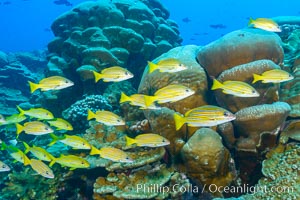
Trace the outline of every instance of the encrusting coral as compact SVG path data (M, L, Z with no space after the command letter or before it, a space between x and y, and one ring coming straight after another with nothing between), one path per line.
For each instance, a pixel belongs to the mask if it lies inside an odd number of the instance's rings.
M262 166L262 172L264 176L259 181L257 185L255 185L256 189L254 193L243 196L244 200L261 199L295 199L295 200L300 198L300 178L299 174L300 158L300 148L299 144L291 143L284 147L280 146L276 149L270 152L268 156L269 158L263 161Z
M118 199L153 199L182 198L184 192L180 192L179 187L187 189L192 187L189 181L186 176L177 172L170 168L166 168L166 166L159 163L158 165L141 168L131 172L129 175L122 173L114 174L116 173L111 173L105 178L100 177L96 181L94 185L94 199L100 199L109 198L110 194Z

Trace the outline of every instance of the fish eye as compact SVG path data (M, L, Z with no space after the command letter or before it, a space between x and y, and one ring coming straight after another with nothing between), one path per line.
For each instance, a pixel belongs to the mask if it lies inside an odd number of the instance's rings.
M252 93L255 94L257 92L254 90L252 90Z
M164 138L162 141L163 143L166 142Z
M81 164L84 165L85 164L82 160Z
M49 175L49 172L48 171L44 172L48 175Z
M128 75L128 72L126 70L125 75Z
M225 116L229 116L229 113L228 112L224 112L223 116L224 115Z
M130 160L130 158L128 156L124 159L129 160Z
M49 130L50 129L46 127L45 130Z
M45 114L48 115L48 113Z
M289 73L288 77L292 77L291 73L290 75Z
M184 91L188 92L191 90L187 89Z
M65 80L65 83L69 83L69 81L67 80Z
M3 165L2 168L6 168L6 165Z

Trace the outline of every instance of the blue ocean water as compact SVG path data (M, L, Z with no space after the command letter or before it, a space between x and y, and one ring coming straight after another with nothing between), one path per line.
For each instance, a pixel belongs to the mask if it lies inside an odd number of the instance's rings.
M211 200L217 197L236 197L245 195L249 199L297 199L299 194L283 190L293 190L295 181L299 186L299 132L300 122L299 99L300 4L298 0L249 1L225 0L198 1L194 0L160 0L170 14L169 18L157 0L103 0L80 7L73 13L68 11L87 0L0 0L0 196L0 200L24 199L49 200L161 199ZM263 25L247 27L250 18L263 18ZM270 189L279 188L280 192L253 192L254 186ZM294 16L278 19L278 25L270 19L277 16ZM138 6L127 4L136 1Z
M183 44L189 44L204 45L214 40L231 31L245 27L249 21L249 17L257 18L258 17L272 17L284 15L299 15L300 11L300 2L296 0L290 0L284 3L280 0L268 0L264 1L256 0L249 1L227 0L198 1L194 0L176 1L166 0L162 0L163 5L169 10L171 14L170 19L174 20L178 23L181 35L183 39ZM85 0L70 0L71 5L62 4L57 6L54 0L0 0L0 25L1 29L0 36L0 50L5 51L29 51L46 48L49 41L54 37L50 29L52 23L56 17L69 10L74 6Z

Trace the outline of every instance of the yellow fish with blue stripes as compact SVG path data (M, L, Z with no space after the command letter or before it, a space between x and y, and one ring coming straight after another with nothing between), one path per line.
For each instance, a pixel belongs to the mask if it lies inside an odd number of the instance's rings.
M51 128L46 124L42 122L38 121L30 121L32 122L27 122L23 125L16 123L17 135L24 131L27 134L38 135L42 135L54 132L52 128Z
M210 127L234 120L236 118L235 115L225 109L224 109L220 107L209 105L204 105L206 106L201 106L190 110L186 112L184 116L174 113L174 118L176 130L178 130L187 122L188 126L195 127Z
M272 70L266 71L260 75L256 74L253 74L253 82L251 83L254 83L258 81L262 81L262 83L278 83L288 81L293 79L294 77L292 75L285 71L280 69L274 69Z
M132 144L136 144L137 146L144 147L157 147L169 145L170 143L168 140L160 135L151 133L144 133L146 134L141 134L135 137L136 138L131 138L127 136L125 136L126 140L126 144L127 146L131 146Z
M49 111L43 108L32 108L28 110L23 110L21 107L17 106L17 108L19 111L20 112L19 115L25 115L35 118L39 119L43 119L47 120L52 119L54 118L53 114Z
M93 72L95 79L95 83L99 81L101 78L103 81L104 82L118 82L132 78L134 76L131 72L124 68L118 66L114 66L102 70L101 73L100 73L93 71Z
M30 165L34 171L35 171L42 176L46 178L51 178L51 179L55 177L53 171L44 163L40 160L34 159L30 159Z
M3 141L1 145L1 150L7 150L9 153L11 157L13 157L16 161L21 162L25 166L30 164L30 161L28 157L21 150L14 146L8 145L10 146L6 145Z
M61 137L59 137L51 133L50 136L51 136L53 140L52 141L49 145L50 146L57 142L58 141L66 145L73 147L75 149L91 149L91 145L83 138L79 136L75 135L68 135L66 134Z
M149 106L155 102L160 103L175 102L181 100L190 96L194 94L196 92L191 89L183 85L176 84L173 84L166 86L158 90L154 93L154 96L150 96L144 95L146 107L147 106Z
M100 157L116 162L120 162L129 163L134 161L127 155L127 153L119 149L112 147L103 147L100 149L95 148L97 147L92 146L91 150L90 155L94 155L99 154L100 156Z
M64 120L66 119L58 118L53 119L55 120L48 121L46 122L50 124L50 126L53 126L57 128L56 130L67 130L72 131L73 129L72 123L71 125L68 121Z
M87 120L90 120L95 118L97 122L100 122L105 124L109 126L118 126L125 125L125 121L119 116L109 111L102 111L100 110L95 113L94 113L90 110L88 110L88 113Z
M61 166L66 167L70 167L70 170L73 170L79 168L89 168L90 165L88 161L83 158L73 155L62 155L58 158L54 158L49 165L51 168L55 163L59 163Z
M53 156L43 148L41 147L34 146L34 144L31 148L26 142L23 142L23 144L25 147L25 152L23 153L28 154L26 153L31 152L34 156L40 160L46 161L50 162L53 158Z
M230 94L234 96L241 97L259 97L260 95L252 86L244 82L238 81L226 81L222 83L220 82L216 79L213 80L212 90L220 89L224 90L222 92L226 94Z
M60 90L74 85L74 83L70 80L64 77L58 76L50 76L52 77L48 77L43 79L38 83L35 83L28 81L30 88L31 93L32 93L38 89L41 89L41 91L58 90Z

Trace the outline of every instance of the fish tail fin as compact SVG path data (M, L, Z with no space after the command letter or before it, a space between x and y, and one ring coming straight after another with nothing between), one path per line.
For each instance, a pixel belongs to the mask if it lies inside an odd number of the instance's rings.
M136 140L127 136L125 136L126 140L126 146L131 146L131 145L136 143Z
M153 102L155 102L157 98L154 96L149 96L145 95L144 98L146 107L150 106Z
M149 71L149 73L151 73L157 69L158 67L158 65L152 62L148 61Z
M24 166L30 165L31 163L30 159L24 154L23 156L24 158Z
M49 134L52 139L52 141L47 145L50 146L51 146L56 143L59 139L60 138L55 135L56 134L51 133Z
M25 114L25 111L19 106L17 106L18 111L20 112L19 115L20 116Z
M125 94L126 93L121 92L121 95L119 103L121 103L126 102L131 100L130 97Z
M1 150L6 150L8 147L3 141L1 144Z
M186 122L185 118L180 115L176 113L174 113L174 118L176 130L179 130Z
M95 79L95 83L96 83L101 79L103 78L103 75L100 73L93 71L93 72Z
M31 93L32 93L39 88L39 84L34 83L30 81L28 81L30 88Z
M251 24L255 21L254 20L251 16L249 19L248 26L253 25Z
M24 154L27 154L30 150L30 146L25 142L23 142L23 144L25 148Z
M95 155L100 153L99 149L95 148L97 147L91 146L90 156L91 155Z
M49 167L52 167L55 163L57 159L58 158L53 157L51 163L50 161Z
M18 136L24 129L24 126L20 125L21 124L16 123L16 127L17 131L16 132Z
M261 80L261 76L257 74L253 74L253 79L252 84L256 82Z
M90 120L96 117L95 113L94 113L90 110L88 110L88 113L87 120Z
M223 84L216 79L213 79L213 84L211 90L214 90L219 89L223 87Z

